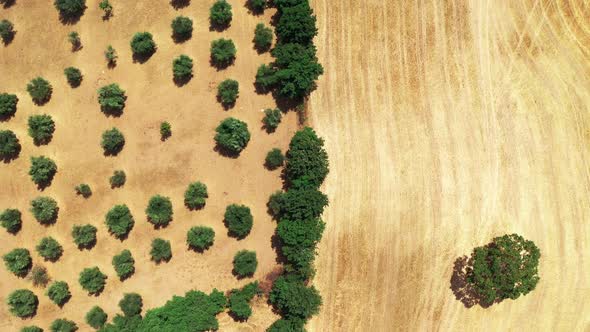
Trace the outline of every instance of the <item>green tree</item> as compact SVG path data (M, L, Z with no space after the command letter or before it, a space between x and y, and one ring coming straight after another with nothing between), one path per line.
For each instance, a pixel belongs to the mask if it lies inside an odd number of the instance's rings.
M117 155L123 148L125 144L125 139L123 134L116 128L113 128L104 132L103 131L101 145L104 151L105 155Z
M165 121L163 122L162 122L160 126L160 130L161 140L164 141L170 137L171 137L172 133L171 126L169 122Z
M266 76L261 78L261 83L271 84L277 87L279 95L285 97L292 99L300 99L309 95L315 88L318 77L323 74L323 68L315 55L315 47L312 45L307 46L295 43L289 43L285 44L278 44L271 52L276 61L271 65L274 67L274 75L269 71Z
M217 96L223 105L223 106L227 108L232 107L235 103L239 95L239 83L235 80L231 79L227 79L223 81L218 85L218 91Z
M73 87L77 87L81 84L83 77L82 73L81 72L78 68L72 67L68 67L64 69L64 74L66 77L69 84Z
M118 56L116 50L111 46L113 45L108 45L106 50L104 54L107 61L108 66L110 67L114 67L116 64L116 63Z
M222 121L216 129L215 141L222 150L222 152L232 155L238 155L247 145L251 137L246 123L235 118L230 117Z
M236 58L237 50L233 41L229 39L225 39L221 38L216 40L211 43L211 60L214 65L219 68L224 68L232 64Z
M99 8L104 11L104 13L103 18L107 19L111 17L113 9L113 8L109 0L102 0L99 4Z
M120 239L126 238L128 234L134 226L134 221L131 213L128 207L124 204L115 206L106 214L106 223L110 233L116 237Z
M190 228L187 234L187 243L189 247L195 250L200 252L205 250L212 246L214 242L215 234L214 230L212 228L203 226L197 226Z
M99 294L104 289L106 282L107 276L100 271L98 267L94 266L96 267L86 268L80 273L79 278L79 282L83 289L87 291L92 295Z
M172 256L170 241L159 238L157 238L152 241L150 253L151 259L157 263L164 261L166 262L170 260Z
M275 191L269 198L269 200L267 204L268 209L270 213L275 219L279 219L281 215L281 208L283 204L284 198L283 200L284 194L284 192L280 191Z
M193 29L193 22L190 18L182 16L178 16L172 21L171 26L173 33L173 38L177 41L184 41L190 39L192 35Z
M119 254L114 256L112 260L112 264L117 274L121 280L127 279L129 277L135 272L135 266L134 268L135 261L130 251L126 249Z
M140 315L142 310L143 304L142 298L139 294L135 293L126 293L119 303L119 306L124 315L129 317L134 316Z
M8 233L15 234L20 230L22 226L22 221L21 212L17 209L5 209L0 215L0 220L1 226L5 228Z
M148 217L148 221L153 224L157 227L165 227L171 222L173 214L172 204L170 198L159 195L156 195L151 198L145 211Z
M68 320L64 318L60 319L57 319L52 322L50 326L50 331L53 332L74 332L78 330L78 327L74 321Z
M210 22L213 27L223 28L227 27L231 23L232 17L232 6L225 0L217 0L210 9Z
M138 56L144 58L150 57L156 50L156 43L154 42L152 34L148 32L139 32L134 35L130 44L134 56Z
M316 253L316 247L321 238L325 226L324 222L319 219L310 219L298 221L292 221L284 219L279 222L277 230L277 234L281 242L281 253L286 260L285 269L288 272L292 272L296 275L300 276L304 279L310 278L314 275L315 271L313 264Z
M516 299L521 295L525 295L534 290L539 280L538 267L541 254L539 249L533 241L527 240L516 233L494 238L492 242L485 246L475 248L467 267L467 282L473 286L483 303L491 304L496 301L501 301L505 299Z
M27 90L31 97L34 103L39 104L37 105L42 105L49 101L51 97L52 93L52 86L48 81L41 77L37 77L30 81L27 85Z
M108 318L108 317L107 313L99 306L95 306L91 308L91 309L86 315L85 317L86 323L95 329L99 329L103 327L106 322Z
M44 156L40 156L38 157L31 157L31 165L29 173L33 182L42 188L48 186L51 182L53 178L57 171L57 167L54 161Z
M177 58L173 60L173 73L174 81L178 84L183 84L187 82L192 78L193 72L193 60L186 55L181 55Z
M18 101L18 97L14 94L2 93L0 93L0 119L8 118L11 117L16 113Z
M75 187L75 190L77 194L82 196L85 198L87 198L91 196L92 195L92 191L89 185L84 183Z
M208 193L206 185L198 181L190 184L185 192L184 197L184 202L186 206L190 209L198 209L203 208L205 204L208 197Z
M293 7L303 3L308 3L308 0L274 0L274 4L277 9L278 9L280 14L282 14L282 11L286 8Z
M36 198L31 201L31 208L30 210L35 218L38 222L45 225L53 223L56 221L58 214L58 209L57 202L53 199L49 197L45 196L41 196Z
M33 139L35 144L38 145L46 144L50 142L53 136L55 129L55 124L51 116L46 114L41 115L33 115L28 118L28 133Z
M97 229L95 226L88 224L84 225L74 225L72 229L72 236L76 245L80 248L84 248L88 249L92 247L96 242L96 237Z
M274 148L268 152L266 157L265 160L265 164L269 169L273 170L283 165L285 158L281 150L277 148Z
M36 250L40 256L47 260L55 262L60 258L63 253L63 248L58 241L51 237L43 237L36 247Z
M8 297L7 303L9 307L9 311L14 315L18 317L23 318L34 316L36 312L38 305L38 299L36 295L31 291L26 289L18 289L9 294Z
M72 50L75 51L81 48L81 40L78 32L74 31L73 31L68 34L68 40L72 45Z
M266 109L264 113L265 113L265 117L263 118L263 122L265 129L266 127L267 132L274 132L279 125L281 121L282 117L282 115L279 109Z
M17 157L20 152L21 147L18 139L12 131L8 130L0 130L0 159L9 160Z
M262 92L266 92L270 90L274 87L277 82L276 73L276 69L271 66L265 64L261 64L257 71L255 82L258 90Z
M19 277L24 277L29 271L31 267L32 261L29 250L22 248L16 248L4 255L3 258L5 265L8 270L14 274Z
M241 205L232 204L227 206L224 217L224 220L229 231L230 235L237 237L239 239L245 238L250 232L253 224L253 218L250 210L247 206Z
M306 127L295 134L290 143L287 155L287 161L285 171L287 177L290 183L297 187L310 187L317 188L322 184L329 171L328 157L326 152L323 147L324 143L323 139L319 138L313 129Z
M59 12L63 19L74 18L79 17L83 14L86 7L85 0L55 0L54 5Z
M14 37L15 31L14 33L14 28L13 23L8 20L4 19L0 21L0 36L2 39L4 44L9 44L12 40Z
M274 307L280 312L283 317L290 318L299 318L305 320L318 313L322 302L321 296L314 286L308 287L301 281L295 279L291 280L281 275L274 283L273 287L269 295L269 300Z
M242 251L237 252L233 260L233 267L234 265L233 271L240 277L248 277L253 276L256 270L258 263L256 253L255 251L240 250Z
M101 109L104 114L117 116L121 115L125 106L125 102L127 98L125 94L125 90L121 89L118 84L110 84L100 88L98 91L98 101L101 106Z
M40 328L36 326L26 326L21 329L20 332L43 332L43 329Z
M258 23L255 29L254 37L253 41L256 48L259 52L264 52L269 50L272 44L273 37L273 33L271 29L267 27L262 23Z
M298 318L283 318L274 322L265 332L305 332L305 327L304 329L305 321Z
M231 316L240 321L244 321L248 319L252 314L252 310L249 303L253 298L254 296L262 294L257 281L245 285L242 289L234 289L230 291L229 298L229 312Z
M276 26L276 31L278 38L281 43L296 43L305 45L310 44L315 36L317 35L316 18L312 10L307 2L302 3L291 7L286 7L282 9L282 14L279 19Z
M251 10L255 13L263 13L266 6L267 5L266 0L248 0L248 4Z
M124 185L126 181L126 175L124 171L120 170L115 170L113 174L109 179L109 182L112 188L120 187Z
M35 286L40 286L45 287L48 283L50 280L47 269L44 266L36 265L31 270L30 276L28 278L33 284Z
M302 220L316 218L320 217L324 209L328 204L328 200L327 196L317 189L307 189L289 189L281 198L282 200L280 208L280 213L277 219Z
M54 303L61 307L70 299L71 295L68 284L63 281L55 281L49 287L46 294Z

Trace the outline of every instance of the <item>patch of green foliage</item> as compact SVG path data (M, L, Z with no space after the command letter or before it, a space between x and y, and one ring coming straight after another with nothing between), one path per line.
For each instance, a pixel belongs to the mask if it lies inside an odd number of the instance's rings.
M96 242L96 237L97 229L95 226L88 224L84 225L74 225L72 229L72 236L76 245L80 248L91 248Z
M197 251L204 251L214 244L215 233L213 229L209 227L203 226L196 226L191 228L190 228L187 234L187 243L189 247Z
M190 184L184 194L184 200L185 206L191 209L199 209L205 206L208 195L207 186L201 182L197 181Z
M5 209L0 215L0 225L6 229L6 231L12 234L16 234L20 230L22 226L22 215L19 209Z
M74 17L78 17L82 15L86 7L85 0L55 0L54 3L55 8L59 11L61 16L65 18Z
M2 93L0 93L0 118L7 118L12 116L16 113L18 101L18 97L14 94Z
M253 41L256 48L259 52L264 52L269 50L272 44L273 37L273 33L271 29L267 27L262 23L258 23L255 29L254 37Z
M126 175L124 171L120 170L116 170L112 173L114 174L109 178L109 182L112 188L115 188L120 187L124 185L126 181Z
M30 81L27 85L27 90L31 97L34 103L40 105L44 104L50 100L52 93L52 86L48 81L41 77L37 77Z
M47 225L53 223L57 219L58 213L58 209L57 202L53 199L47 196L41 196L36 198L31 201L31 208L30 210L35 218L39 223Z
M55 130L55 124L51 116L46 114L40 115L33 115L28 118L28 133L33 139L36 145L46 144L50 142L52 138L53 134Z
M191 38L193 30L193 22L190 18L182 16L178 16L172 21L171 26L173 33L173 37L178 41L183 41Z
M4 19L0 21L0 38L2 38L4 44L7 44L11 42L14 37L14 28L13 23L8 20Z
M163 121L160 126L160 130L161 140L163 141L167 139L172 135L172 131L171 126L169 122Z
M89 185L84 183L75 187L75 190L77 194L82 196L85 198L87 198L91 196L92 195L92 191Z
M12 131L8 130L0 130L0 159L7 160L14 158L19 154L21 147L18 139L16 135Z
M4 255L3 258L6 268L11 272L17 276L22 277L26 276L29 271L31 267L32 261L30 253L28 249L24 248L16 248Z
M324 143L323 139L318 137L313 129L306 127L295 134L290 143L287 155L287 161L285 169L285 173L289 181L294 187L317 188L322 184L329 171L328 155L323 147Z
M251 136L246 123L235 118L230 117L222 121L216 129L215 141L222 150L222 152L234 155L238 155L247 145Z
M123 148L125 144L125 139L123 134L116 128L113 128L104 132L103 131L101 145L106 155L117 155Z
M134 55L144 57L148 57L152 55L156 50L156 45L154 41L151 33L147 32L137 32L133 37L130 43L132 51Z
M74 332L78 330L78 328L77 324L73 321L64 318L60 318L53 321L50 326L50 331L53 332Z
M114 256L112 260L112 264L116 272L118 277L123 280L131 276L135 271L135 261L130 251L126 249L119 254Z
M218 89L217 96L221 102L225 107L230 107L234 105L239 95L239 83L235 80L231 79L227 79L218 84Z
M243 239L249 234L253 224L253 218L249 207L242 205L232 204L227 206L224 217L224 220L231 236L235 236L239 239Z
M265 164L269 169L273 170L283 165L284 163L285 158L281 150L277 148L273 148L268 152L266 157L265 160Z
M64 69L64 74L66 77L69 84L73 87L77 87L81 84L83 77L82 73L81 72L78 68L72 67L68 67Z
M101 109L105 114L118 116L122 113L125 106L125 102L127 98L125 94L125 90L121 89L118 84L114 83L101 87L98 91L98 101L101 106Z
M71 295L68 284L63 281L56 281L51 284L48 289L46 294L54 303L61 307L70 299Z
M120 239L124 239L132 229L134 225L134 220L132 215L128 207L124 204L114 206L106 215L105 221L110 233L116 237Z
M26 289L18 289L9 294L7 301L8 306L11 313L16 316L22 318L30 317L35 315L38 305L38 299L36 295L31 291Z
M213 64L219 68L223 68L228 66L234 62L237 52L237 50L233 41L229 39L225 39L221 38L216 40L211 43L211 59Z
M322 303L321 297L314 286L309 287L304 284L304 282L298 279L281 276L275 282L269 296L269 301L281 314L284 318L299 318L305 320L309 319L313 315L317 314Z
M86 268L80 273L79 278L79 282L83 289L87 291L90 294L99 294L104 289L106 282L107 276L101 272L99 268L95 266L96 267Z
M179 57L173 60L173 76L175 81L179 83L189 81L193 74L193 60L186 55L180 55Z
M242 289L234 289L230 291L229 300L229 310L230 314L236 319L240 321L244 321L248 319L252 314L252 310L249 303L256 295L261 295L261 291L257 281L245 285Z
M58 241L51 237L43 237L36 247L38 254L46 260L52 261L56 261L60 258L63 253L63 248Z
M152 241L150 253L151 259L157 263L164 261L166 262L170 260L172 256L170 241L159 238L157 238Z
M234 265L233 272L236 273L240 277L249 277L253 276L256 270L258 263L256 253L255 251L242 250L237 252L233 260L233 267Z
M268 132L274 132L279 125L281 121L282 117L281 111L278 109L267 109L263 112L265 113L265 117L263 119L263 123L265 127Z
M98 306L95 306L91 308L91 309L85 316L86 323L95 329L99 329L104 326L108 318L107 314L103 309Z
M217 0L210 9L210 22L212 26L223 28L227 27L231 23L232 17L232 6L225 0Z
M170 198L159 195L154 195L149 201L148 206L145 211L148 217L148 221L157 227L165 227L171 222L173 214L173 210L172 203Z

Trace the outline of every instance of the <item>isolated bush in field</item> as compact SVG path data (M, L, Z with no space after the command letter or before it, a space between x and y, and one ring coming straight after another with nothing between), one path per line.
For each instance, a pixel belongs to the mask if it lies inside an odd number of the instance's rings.
M126 293L119 303L119 306L124 315L129 317L133 316L140 315L142 310L143 304L142 298L139 294L135 293Z
M262 23L258 23L255 29L255 35L253 40L256 48L258 50L261 52L264 52L269 50L272 44L273 37L273 33L271 29L267 27Z
M163 122L162 122L160 126L160 130L161 140L163 141L170 137L172 135L171 124L165 121Z
M257 281L245 285L242 289L234 289L230 291L229 298L229 312L231 316L240 321L244 321L248 319L252 314L252 310L249 303L256 295L260 295L261 292Z
M109 0L102 0L99 4L99 8L104 11L104 13L103 17L106 19L108 19L112 14L113 8Z
M224 216L224 220L231 236L234 236L240 239L244 238L249 234L253 224L253 218L250 210L247 206L241 205L232 204L227 207Z
M156 50L156 45L154 41L151 33L147 32L139 32L134 35L130 44L133 54L137 56L144 57L148 57L152 55Z
M50 280L50 278L48 274L47 269L43 266L35 265L31 270L31 272L28 278L33 284L35 286L40 286L45 287L48 283Z
M472 285L483 303L489 304L506 299L516 299L521 295L525 295L534 290L539 280L538 265L541 254L539 249L533 241L527 240L516 233L494 238L492 242L485 246L475 248L467 267L467 282Z
M283 8L282 13L277 23L275 30L277 34L278 38L281 43L287 43L310 44L313 38L317 35L316 18L312 10L307 2L291 7L287 7Z
M50 331L53 332L74 332L78 330L78 328L75 322L73 321L62 318L63 319L57 319L52 322L50 326Z
M31 267L32 261L29 250L22 248L16 248L4 255L3 258L6 268L15 275L20 277L24 277L29 271Z
M18 101L18 97L16 95L12 94L4 93L0 93L0 120L4 118L7 118L12 116L16 113Z
M193 69L193 60L189 57L185 55L181 55L177 58L173 60L173 74L175 82L184 82L188 81L192 77Z
M269 296L269 300L274 307L280 312L283 317L292 317L300 318L305 320L318 313L322 302L321 296L314 286L308 287L300 280L290 280L281 275L275 282Z
M101 106L101 110L108 115L114 115L116 116L122 113L125 106L125 102L127 98L125 94L125 90L121 89L118 84L110 84L100 88L98 91L98 101Z
M68 67L64 69L64 74L66 77L69 84L73 87L77 87L81 84L83 77L82 73L81 72L78 68L72 67Z
M7 44L11 42L14 36L14 28L13 23L5 19L4 19L0 21L0 36L5 44Z
M91 196L92 195L92 191L89 185L84 183L75 187L75 190L77 194L82 196L85 198L87 198Z
M117 64L116 63L118 56L115 49L111 46L113 45L108 45L106 51L104 52L105 58L106 59L109 66L113 66Z
M12 131L8 130L0 130L0 159L7 160L14 158L19 154L21 147L18 139Z
M151 198L145 211L148 217L148 221L157 226L166 226L171 222L173 213L171 200L167 197L156 195Z
M109 179L109 182L112 188L120 187L124 185L126 181L126 175L124 171L120 170L116 170L113 174Z
M284 200L284 192L280 191L275 191L269 198L269 200L267 204L268 209L270 213L275 219L279 218L282 210L281 208L283 204Z
M320 217L328 203L328 199L326 195L317 189L311 189L303 188L301 189L290 189L281 197L282 201L281 203L279 219L298 220L303 220L316 218Z
M208 197L208 193L206 185L198 181L190 184L185 192L184 197L184 202L186 206L190 209L197 209L202 208L205 204Z
M38 306L38 299L36 295L31 291L26 289L20 289L15 291L14 291L8 295L7 303L9 307L9 311L14 315L21 318L31 317L35 314Z
M248 4L251 10L256 13L262 13L266 7L266 0L248 0Z
M211 44L211 59L214 65L221 68L225 67L232 64L236 56L237 50L232 40L224 38L213 41Z
M237 155L246 147L250 139L250 132L248 131L248 127L246 123L235 118L225 118L216 129L215 140L219 147L228 153Z
M195 226L190 229L187 234L187 244L193 249L198 251L202 251L208 249L214 242L215 233L213 229L209 227L201 226Z
M160 238L157 238L152 241L150 253L151 259L157 263L164 261L168 261L171 259L172 255L170 241L165 240Z
M46 114L41 115L33 115L28 118L28 133L33 139L35 144L38 145L46 144L50 142L53 136L55 129L55 124L51 116Z
M239 94L239 84L236 80L230 79L226 79L220 83L218 87L218 91L217 95L222 104L226 107L230 107L235 104Z
M106 155L117 155L123 148L125 144L125 139L122 133L116 128L113 128L104 132L103 131L101 145Z
M265 129L266 127L267 132L274 132L279 125L281 121L282 117L281 111L278 109L267 109L263 112L265 113L265 117L263 118L263 122Z
M70 299L71 295L68 284L63 281L56 281L51 284L48 289L46 294L54 303L61 307Z
M74 225L72 229L72 236L76 245L80 248L91 248L96 242L96 237L97 229L95 226L88 224L84 225Z
M106 283L107 276L100 271L98 267L93 267L89 268L86 268L80 273L79 278L79 282L83 289L87 291L90 294L98 294L103 290Z
M63 253L63 248L58 241L51 237L43 237L36 247L36 250L40 256L47 260L51 261L55 261L59 259Z
M116 205L107 213L106 218L106 223L110 233L121 239L126 237L133 227L134 225L134 221L130 211L126 205Z
M44 187L50 184L53 178L57 171L57 167L54 161L49 158L42 156L37 157L31 157L31 166L29 171L32 181L40 187Z
M95 306L91 308L91 309L85 316L86 323L95 329L99 329L104 326L108 318L107 314L103 309L98 306Z
M53 199L49 197L45 196L41 196L36 198L31 201L31 208L30 210L35 218L39 223L47 225L53 223L57 219L58 213L58 209L57 202Z
M304 332L306 331L304 327L306 321L298 318L281 318L273 323L265 332Z
M8 233L15 234L20 230L22 226L22 222L21 213L18 209L5 209L0 215L0 222L1 226L5 228Z
M268 152L266 157L265 160L265 164L269 169L273 170L283 165L285 158L283 154L280 149L276 148L274 148Z
M240 277L248 277L254 275L258 264L256 253L253 251L241 250L234 256L233 263L233 267L234 265L233 271Z
M210 9L210 21L212 26L221 27L227 27L230 23L232 19L232 6L225 0L217 0Z
M55 0L54 5L59 12L62 17L67 18L74 17L78 17L82 15L86 7L85 0Z
M30 95L32 99L36 104L41 105L47 102L51 98L52 92L52 86L48 81L41 77L37 77L30 81L27 85L27 90Z
M306 127L295 134L290 143L287 155L287 161L285 169L286 175L291 184L295 186L306 187L306 186L316 188L320 186L329 172L328 156L323 147L324 143L323 139L319 138L313 129Z
M132 275L135 271L134 265L135 261L130 251L128 250L123 250L120 254L113 256L112 264L116 272L120 279L125 279Z
M277 81L276 75L276 70L270 66L265 64L263 64L258 68L256 76L255 83L259 90L260 88L263 92L269 90L275 85Z
M177 40L182 41L191 38L193 30L193 22L190 18L182 16L178 16L173 20L171 25L173 33L173 37Z
M20 332L43 332L43 329L40 328L36 326L26 326L21 329Z

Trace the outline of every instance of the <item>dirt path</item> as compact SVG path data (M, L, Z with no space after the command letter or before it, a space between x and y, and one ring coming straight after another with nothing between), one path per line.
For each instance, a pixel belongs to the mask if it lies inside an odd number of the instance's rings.
M415 2L314 0L320 31L316 42L326 71L310 101L312 124L326 140L332 171L324 187L332 202L326 213L327 229L321 246L315 283L322 291L325 306L309 327L315 331L470 330L581 331L590 329L590 262L586 257L590 249L590 150L590 3L586 1L419 1ZM529 296L483 309L479 306L467 309L454 296L449 286L454 260L499 235L515 232L535 241L543 253L540 269L541 283Z

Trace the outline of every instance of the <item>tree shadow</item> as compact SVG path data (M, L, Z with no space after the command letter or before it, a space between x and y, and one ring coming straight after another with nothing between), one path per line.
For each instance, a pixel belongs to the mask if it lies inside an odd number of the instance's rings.
M214 146L214 151L225 157L233 159L237 159L238 158L240 154L239 152L237 153L226 148L218 144L216 144L215 148Z
M47 187L51 186L53 180L55 175L57 172L52 173L54 174L50 174L48 179L44 181L41 181L37 183L36 183L38 191L44 191Z
M484 301L482 297L478 294L473 286L467 280L468 273L467 272L467 267L471 264L471 259L464 255L459 257L454 261L453 272L450 281L450 288L458 301L460 301L466 308L470 308L476 305L479 305L484 308L490 307L493 303L488 303Z
M39 138L35 138L34 137L33 142L36 147L40 147L40 146L49 144L52 140L53 136L53 133L47 137Z
M227 111L235 107L235 106L237 99L237 97L235 101L228 103L226 103L222 101L222 97L219 95L217 95L216 98L217 102L221 104L225 111Z
M81 80L73 81L68 81L69 85L73 88L78 88L80 86L84 79L83 75L80 79Z
M3 163L7 164L16 159L19 157L22 147L17 138L17 145L16 150L12 154L1 156L0 159Z
M283 254L282 252L282 248L283 244L275 229L275 233L271 236L271 246L275 251L277 256L275 261L279 264L283 265L287 263L288 262L286 258Z
M101 106L101 112L105 114L107 117L111 116L116 118L120 117L123 113L125 105L123 105L123 106L121 109L108 107L106 106Z
M152 52L140 54L138 53L133 53L132 58L134 63L144 64L146 62L157 52L157 49L154 49Z
M48 227L55 224L56 223L59 216L59 207L56 207L55 215L51 218L47 220L43 221L36 220L40 223L40 224L46 227Z
M65 298L64 299L61 303L57 304L60 309L64 307L66 303L67 304L68 303L72 296L70 295L72 294L69 295Z
M16 0L1 0L0 3L2 3L3 8L7 9L8 8L15 4L16 2Z
M210 65L215 68L219 71L223 70L231 66L235 63L235 56L230 59L231 60L225 61L218 61L214 59L212 55L211 54L210 61Z
M82 46L81 42L75 42L77 43L73 43L71 49L72 52L76 52L82 49L83 48L83 44Z
M191 1L189 0L171 0L170 3L170 4L173 8L177 10L185 7L189 6Z
M104 150L103 155L106 157L114 157L118 155L123 149L125 145L125 142L123 142L123 144L115 149L111 150Z
M213 244L205 246L207 247L202 248L196 247L189 244L188 247L188 249L201 254L208 250L212 245Z
M86 250L90 250L96 245L97 241L97 240L95 237L92 241L86 244L83 244L77 245L78 250L81 251Z
M252 4L251 0L246 0L244 4L244 6L248 11L248 13L254 15L254 16L258 16L264 14L264 8L261 10L253 7Z
M171 36L171 37L176 44L180 44L185 42L192 38L192 32L189 34L177 34L173 32Z
M189 83L193 76L191 73L190 75L181 77L177 77L173 76L173 80L174 84L178 87L181 87ZM167 136L166 138L168 138Z
M223 24L213 23L215 22L210 22L209 29L210 32L221 32L231 27L231 22Z
M14 30L12 32L7 35L3 37L2 38L3 43L6 47L7 46L12 43L12 42L14 39L17 32L18 31Z
M77 23L81 18L84 14L87 7L86 6L78 13L74 14L70 14L62 12L59 13L59 19L62 24L67 25L72 25Z

